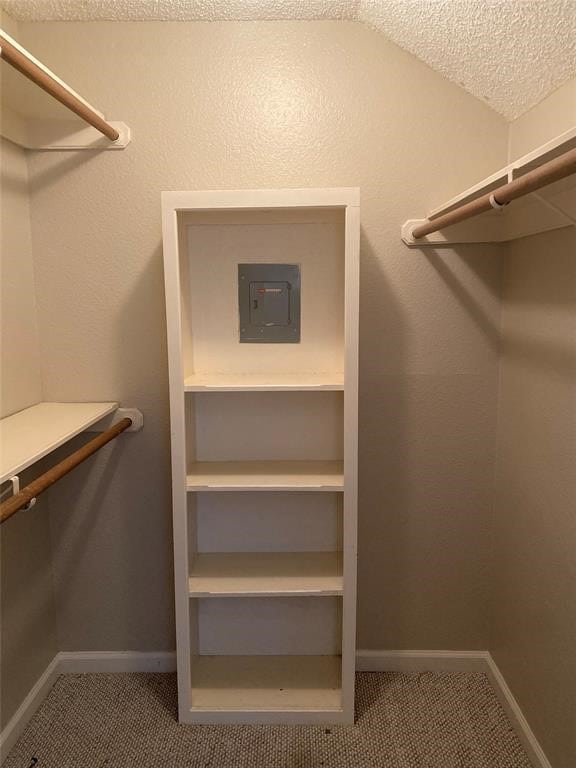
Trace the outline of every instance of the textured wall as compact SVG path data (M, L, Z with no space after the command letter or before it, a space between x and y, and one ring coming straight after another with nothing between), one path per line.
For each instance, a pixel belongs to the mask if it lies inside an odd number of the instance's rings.
M0 531L0 602L2 613L0 625L0 645L2 651L0 661L0 728L3 728L56 653L56 622L52 579L47 504L42 500L31 512L21 512L3 525ZM42 398L28 196L28 176L24 151L3 140L0 145L1 232L0 245L1 310L0 366L2 373L0 394L2 417L38 402ZM16 34L15 24L0 14L0 25L11 34Z
M495 564L490 649L554 768L573 768L576 755L576 713L573 702L576 689L576 662L573 649L576 635L576 520L575 516L576 478L574 471L576 444L576 229L569 228L517 241L510 248L504 264L503 349L500 395L497 488L494 540L495 544Z
M50 537L47 500L43 498L31 510L18 513L2 525L0 537L0 575L2 620L0 624L0 644L1 648L0 665L0 729L5 726L58 651L57 638L57 624L52 574ZM21 479L23 483L31 481L35 475L23 472Z
M360 186L362 195L359 645L374 648L484 648L487 644L487 553L496 393L499 268L498 249L479 246L436 254L407 250L399 240L400 225L506 163L507 125L492 111L374 32L351 22L174 23L96 23L23 23L24 43L113 119L123 119L133 128L134 143L124 152L31 155L33 239L38 282L43 374L48 399L115 399L144 410L145 430L119 440L52 492L52 530L62 649L172 649L173 643L168 402L160 216L160 190L293 186Z
M509 161L517 159L576 125L576 78L573 78L520 118L510 123L509 154Z
M490 649L554 768L573 768L576 757L576 713L573 701L576 689L576 663L573 646L576 635L576 569L575 476L576 435L576 229L572 227L516 241L507 248L503 264L503 316L494 543L494 569ZM576 123L576 81L571 82L511 126L511 157L518 157Z
M0 346L2 357L0 386L1 398L0 412L2 418L40 401L42 397L38 328L37 329L35 288L28 193L28 176L25 152L2 138L0 146L1 170L1 214L0 249L2 257L0 267Z
M0 624L1 659L0 728L5 725L56 652L55 613L50 554L50 535L46 499L42 500L32 511L20 513L3 525L0 531L0 576L2 620ZM1 212L0 273L2 288L1 305L1 408L3 416L34 404L42 398L36 315L28 199L26 159L23 151L3 139L0 146L1 158Z

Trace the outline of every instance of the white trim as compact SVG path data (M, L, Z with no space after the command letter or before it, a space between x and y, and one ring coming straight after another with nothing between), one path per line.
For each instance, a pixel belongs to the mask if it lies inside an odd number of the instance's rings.
M487 652L486 665L486 674L497 696L529 758L535 768L552 768L551 764L544 752L523 713L520 706L506 682L491 654Z
M58 656L58 674L95 673L173 672L176 668L175 652L137 652L127 651L109 652L61 652Z
M421 672L425 671L440 672L482 672L487 673L487 660L488 652L480 650L475 651L411 650L392 651L380 650L365 650L359 649L356 656L356 671L361 672L387 671L402 672Z
M209 211L215 209L230 209L234 210L255 209L292 208L359 207L359 188L353 188L297 188L239 190L177 191L165 191L161 193L162 207L169 225L172 214L179 211Z
M359 190L348 190L350 202L345 211L344 277L345 281L344 334L345 367L344 374L344 439L343 443L344 475L344 490L342 511L343 529L343 580L344 586L342 604L342 702L344 713L343 723L354 724L356 633L358 496L358 415L359 337L360 213L359 206Z
M21 736L27 725L51 689L59 674L59 662L58 655L56 655L31 689L20 706L9 721L0 734L0 763L4 761L13 747Z
M480 672L486 674L528 757L535 768L552 768L552 767L523 713L518 703L489 651L406 651L358 650L356 657L356 670L360 672L394 671L399 672Z

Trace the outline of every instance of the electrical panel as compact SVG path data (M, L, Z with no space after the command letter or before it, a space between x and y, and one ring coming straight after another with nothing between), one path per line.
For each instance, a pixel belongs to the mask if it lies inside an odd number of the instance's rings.
M298 343L300 339L300 270L299 265L250 263L238 265L238 287L240 330L240 343Z

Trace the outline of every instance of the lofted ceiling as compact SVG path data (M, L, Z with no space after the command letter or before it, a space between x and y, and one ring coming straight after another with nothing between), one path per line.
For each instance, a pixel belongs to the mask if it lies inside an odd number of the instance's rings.
M0 0L5 10L16 19L24 21L163 20L185 21L248 20L352 20L366 23L487 104L508 119L516 118L576 74L576 0Z

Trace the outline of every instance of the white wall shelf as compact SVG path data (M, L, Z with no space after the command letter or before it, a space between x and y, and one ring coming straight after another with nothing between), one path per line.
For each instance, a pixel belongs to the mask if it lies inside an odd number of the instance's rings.
M344 374L317 373L303 374L294 373L240 374L215 374L194 374L186 378L184 382L184 389L188 392L209 392L262 391L340 391L344 389Z
M287 595L314 596L332 596L341 595L343 590L342 561L340 554L335 552L304 552L288 553L284 552L264 553L243 552L239 553L206 553L197 555L193 564L189 581L191 597L262 596L283 596Z
M504 242L576 224L576 175L564 179L514 201L500 210L489 211L416 240L411 233L418 226L452 211L461 205L472 201L523 175L566 152L576 148L576 126L556 138L513 162L431 211L426 219L413 219L406 221L402 228L401 235L403 242L410 247L450 247L456 244L473 243Z
M163 192L163 228L170 381L174 542L179 720L188 723L353 723L354 709L357 481L357 417L359 194L353 189ZM299 265L301 286L300 342L296 343L240 343L239 264Z
M198 722L213 722L215 715L221 722L250 723L257 719L261 722L290 724L300 722L305 712L309 722L326 722L326 712L332 722L344 722L344 717L340 679L340 658L336 656L196 656L192 661L193 681L191 695L193 703L192 709Z
M314 461L307 462L285 461L254 461L252 462L196 462L191 465L187 478L187 487L188 491L312 491L344 491L343 463L335 461L328 462Z
M27 468L116 410L119 406L116 402L94 403L64 403L42 402L3 419L0 423L0 481L4 482L13 476Z
M116 151L125 149L131 141L131 132L129 126L119 121L108 122L120 135L119 139L113 142L100 134L96 129L76 121L32 118L27 118L4 107L0 135L16 144L23 149L34 151L74 151L81 150Z

